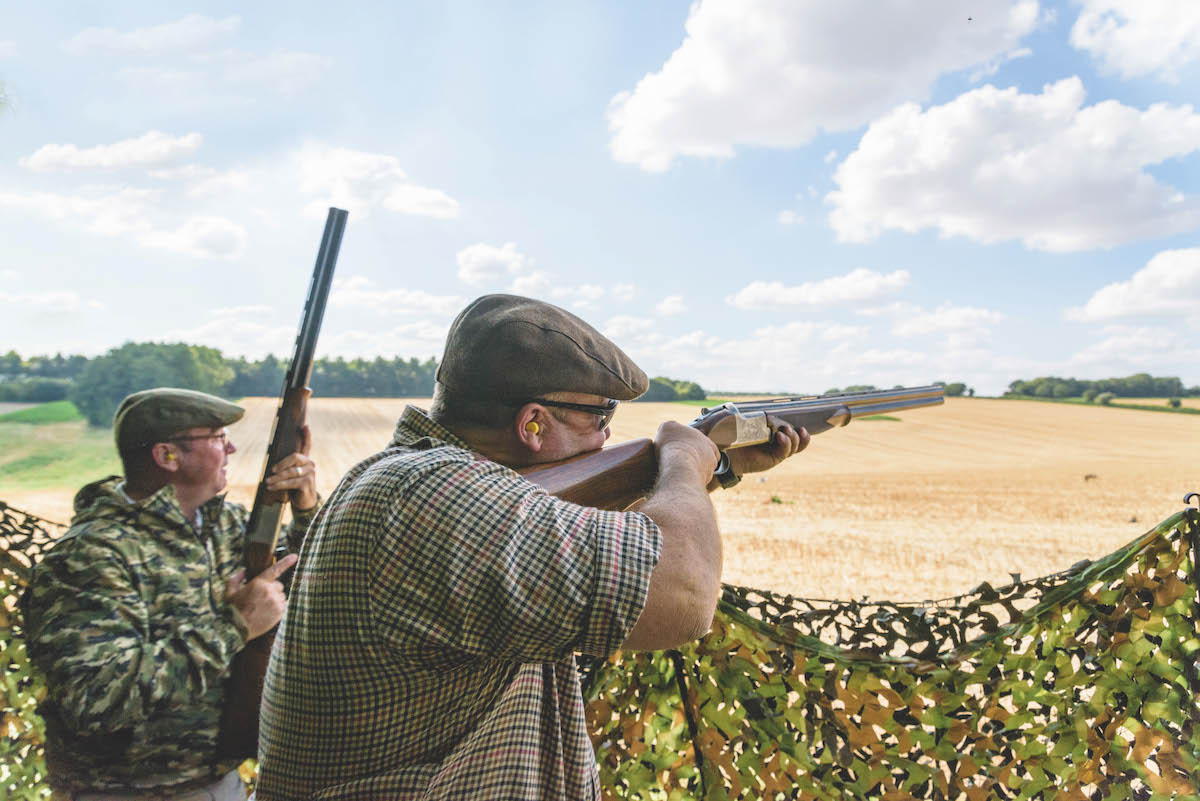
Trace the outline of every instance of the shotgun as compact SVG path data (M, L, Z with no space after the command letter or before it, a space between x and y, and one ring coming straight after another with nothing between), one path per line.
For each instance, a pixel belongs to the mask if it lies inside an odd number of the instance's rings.
M317 341L348 214L345 210L330 207L300 323L293 356L285 378L260 481L246 528L245 554L245 575L247 582L274 563L281 516L288 493L267 490L266 480L273 465L298 449L310 391L308 387ZM248 758L256 756L261 695L274 635L273 631L249 641L234 658L227 683L217 753L223 758Z
M786 397L754 402L728 402L714 408L705 408L690 425L706 434L720 448L721 456L715 475L729 470L727 450L768 443L775 434L774 418L815 435L866 416L939 405L944 402L943 386L927 386L813 396ZM582 505L611 510L622 510L649 494L657 477L657 462L653 441L643 438L621 443L550 464L530 466L517 471L552 495Z

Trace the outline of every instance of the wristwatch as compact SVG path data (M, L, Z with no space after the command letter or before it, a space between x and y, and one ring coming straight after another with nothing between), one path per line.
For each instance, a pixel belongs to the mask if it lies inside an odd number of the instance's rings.
M735 486L740 482L742 477L733 472L728 457L726 453L722 452L716 469L713 475L717 480L722 489L729 489Z

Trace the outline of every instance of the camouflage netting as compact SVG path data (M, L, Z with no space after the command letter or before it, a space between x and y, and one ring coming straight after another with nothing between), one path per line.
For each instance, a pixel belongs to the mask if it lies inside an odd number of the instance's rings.
M920 603L814 601L727 585L711 634L683 651L621 656L585 669L588 716L607 798L993 799L1200 799L1200 680L1196 557L1200 549L1200 513L1179 514L1104 559L1077 564L1064 573L996 588L984 584L965 596ZM46 791L41 757L42 725L32 709L44 690L28 666L13 605L33 562L59 528L0 504L0 661L5 681L4 739L0 746L0 798L41 798Z
M1200 686L1196 554L1200 514L1193 510L1176 515L1122 549L1098 561L1080 563L1063 573L996 589L984 584L965 596L924 603L820 602L727 586L711 634L680 652L628 655L592 668L585 679L589 722L608 798L991 799L1197 799L1200 782Z

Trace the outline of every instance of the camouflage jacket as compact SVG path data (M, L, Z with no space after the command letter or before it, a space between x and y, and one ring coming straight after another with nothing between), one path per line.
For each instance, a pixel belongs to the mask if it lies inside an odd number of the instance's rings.
M201 531L186 520L170 484L145 500L131 504L120 490L121 478L114 476L85 486L76 496L73 524L36 567L23 603L28 650L35 665L46 675L48 694L39 711L46 720L46 752L52 787L62 791L179 788L205 783L236 765L216 759L215 751L226 676L232 659L245 643L246 626L223 599L228 579L241 567L247 509L218 496L201 507ZM297 550L315 510L299 515L287 532L289 547Z

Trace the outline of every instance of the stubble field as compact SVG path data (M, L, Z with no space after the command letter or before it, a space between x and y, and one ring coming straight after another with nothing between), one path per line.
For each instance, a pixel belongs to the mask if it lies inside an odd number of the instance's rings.
M899 421L861 421L816 437L807 451L769 473L747 477L737 488L712 495L724 537L724 580L811 597L909 600L942 597L969 590L984 580L1005 584L1015 572L1027 577L1063 570L1079 560L1107 554L1179 509L1185 491L1200 490L1200 417L1065 404L951 398L944 406L898 414ZM386 445L406 400L314 399L309 403L320 489L327 497L347 467ZM230 430L239 451L230 458L229 497L246 504L252 500L275 410L275 399L246 399L247 416ZM680 404L623 404L613 423L612 442L652 435L662 420L689 421L700 410ZM6 493L5 501L60 520L68 516L69 493Z

